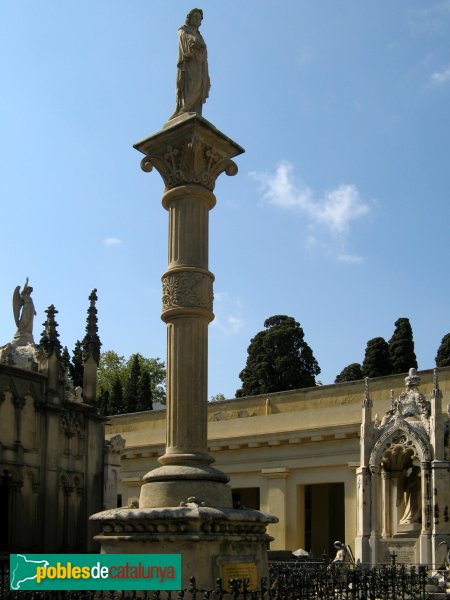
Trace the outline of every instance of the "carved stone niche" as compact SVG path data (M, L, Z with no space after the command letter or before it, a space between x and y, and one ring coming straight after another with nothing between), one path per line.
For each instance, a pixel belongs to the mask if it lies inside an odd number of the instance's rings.
M148 173L153 167L157 169L164 181L166 190L182 185L199 185L211 191L214 189L217 177L224 171L228 175L235 175L238 170L237 165L230 159L244 152L243 148L226 136L205 119L197 114L191 114L182 119L176 121L166 128L138 143L133 146L145 155L141 162L141 168Z

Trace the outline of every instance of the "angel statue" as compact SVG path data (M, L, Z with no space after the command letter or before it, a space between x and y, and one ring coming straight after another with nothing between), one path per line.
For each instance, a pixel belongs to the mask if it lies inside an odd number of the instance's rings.
M33 288L27 284L29 280L27 276L24 286L20 292L20 286L16 287L13 294L13 311L14 317L17 327L17 331L14 338L15 340L22 339L22 341L27 341L27 343L33 343L33 338L32 334L34 317L36 313L31 295Z

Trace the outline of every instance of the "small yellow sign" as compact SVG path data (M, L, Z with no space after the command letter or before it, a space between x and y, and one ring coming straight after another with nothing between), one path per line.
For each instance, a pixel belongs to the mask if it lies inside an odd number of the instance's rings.
M248 579L249 583L248 590L254 590L258 589L259 585L257 567L256 563L240 563L236 562L234 563L224 563L222 566L222 576L224 587L229 590L229 585L228 583L229 579Z

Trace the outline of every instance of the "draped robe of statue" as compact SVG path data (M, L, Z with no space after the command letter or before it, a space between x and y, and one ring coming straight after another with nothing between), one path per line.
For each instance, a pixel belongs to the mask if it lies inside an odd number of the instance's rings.
M171 119L181 114L190 112L202 114L202 106L209 94L210 82L208 70L207 53L206 45L202 36L196 28L186 25L179 28L179 44L178 48L176 108L174 114L170 117Z
M421 489L420 468L414 467L407 471L401 479L401 490L403 493L405 504L404 512L399 522L400 525L405 525L419 522L421 515Z

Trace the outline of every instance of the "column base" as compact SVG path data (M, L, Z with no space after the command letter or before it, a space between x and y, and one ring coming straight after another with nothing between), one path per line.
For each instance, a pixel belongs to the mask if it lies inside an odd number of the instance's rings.
M101 544L101 552L110 554L123 553L180 553L182 557L182 588L189 588L189 578L195 575L197 587L204 589L214 589L217 578L238 577L237 573L242 573L240 577L249 577L253 588L259 587L260 578L268 575L267 551L271 537L266 534L266 526L277 521L276 517L255 510L241 509L221 509L200 506L195 503L189 503L183 507L172 508L114 509L95 514L90 519L102 525L102 533L94 538Z
M224 473L207 465L190 466L184 465L165 465L149 472L143 479L139 503L141 508L178 507L188 502L189 498L194 498L197 503L211 507L226 508L232 508L232 500L231 487L226 483L230 480Z

